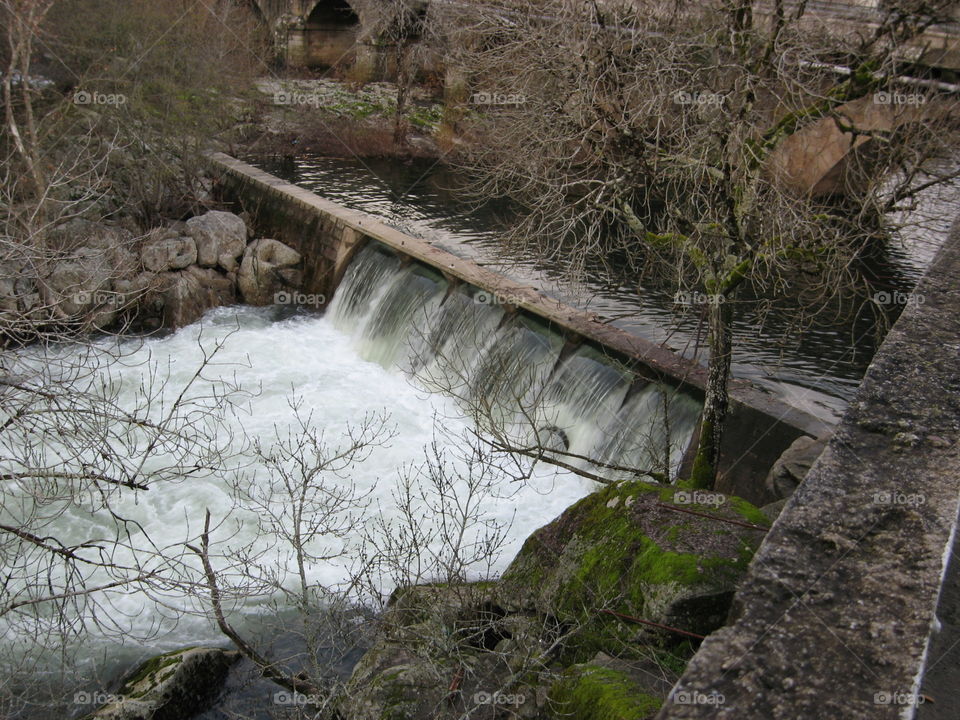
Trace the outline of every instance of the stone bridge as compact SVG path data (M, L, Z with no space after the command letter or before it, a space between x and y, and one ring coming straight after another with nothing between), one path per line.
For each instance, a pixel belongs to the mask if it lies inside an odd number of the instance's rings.
M287 65L328 67L353 65L357 58L357 46L364 23L359 12L346 0L240 0L246 2L270 30L277 54Z
M273 33L278 53L288 64L318 66L350 65L356 58L356 44L367 24L362 6L349 0L239 0L251 6ZM816 0L807 3L806 24L811 27L828 28L833 33L858 34L876 27L884 0ZM905 51L904 61L940 69L953 79L960 70L960 3L953 22L930 27L922 36L910 44ZM423 0L425 7L430 1L455 6L463 0ZM788 10L797 4L796 0L785 2ZM758 7L758 14L764 15L764 2Z
M907 103L924 97L905 91L892 93L886 92L871 94L840 106L831 113L785 139L769 157L769 167L772 174L782 185L812 196L839 195L864 185L874 176L872 163L873 151L879 142L899 128L934 118L943 118L959 109L957 101L938 98L932 99L932 113L921 113L919 105Z

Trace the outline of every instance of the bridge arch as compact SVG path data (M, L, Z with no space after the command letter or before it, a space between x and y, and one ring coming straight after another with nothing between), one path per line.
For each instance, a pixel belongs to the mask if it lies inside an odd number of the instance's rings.
M348 0L308 0L304 5L301 25L303 36L303 64L315 67L330 68L343 68L351 66L356 58L356 47L362 26L361 18Z
M313 2L308 2L304 8L304 21L308 28L334 30L351 28L361 23L359 16L349 0L317 0Z

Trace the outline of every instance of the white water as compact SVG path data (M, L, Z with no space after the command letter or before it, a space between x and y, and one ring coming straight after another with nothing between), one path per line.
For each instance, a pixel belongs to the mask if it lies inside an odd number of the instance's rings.
M208 351L220 342L223 346L190 393L200 404L217 382L227 381L251 392L213 433L226 459L210 471L184 477L161 470L177 460L160 453L147 468L155 473L147 491L124 490L110 503L114 512L141 525L145 536L185 562L186 574L200 579L198 559L182 549L188 541L195 544L207 509L216 528L211 536L215 552L244 547L273 552L273 567L286 585L296 579L290 550L259 529L257 512L237 508L230 483L242 474L266 482L266 471L241 452L244 436L270 446L293 423L289 399L296 395L329 446L345 438L348 427L371 413L384 413L397 435L331 483L352 483L365 502L352 511L347 532L340 538L320 538L314 546L344 550L343 557L307 566L307 581L334 588L347 580L372 527L402 520L395 502L399 479L423 462L431 442L452 466L456 493L465 494L469 468L459 453L474 424L466 411L482 399L492 411L485 423L500 421L514 440L531 441L538 434L546 446L637 469L676 467L691 435L699 408L692 399L655 384L634 383L628 373L587 347L561 357L562 338L533 321L504 318L504 309L462 287L449 293L445 279L415 264L407 267L370 247L354 261L325 317L298 315L275 321L278 308L231 307L210 311L201 322L162 338L124 343L125 361L103 370L120 406L133 406L150 373L166 384L163 395L168 403L190 381ZM596 486L590 481L540 461L523 483L514 479L525 470L522 463L508 478L502 471L481 504L484 520L506 529L504 543L491 564L466 569L471 577L502 572L531 532L550 521ZM173 590L160 603L143 593L123 591L104 594L110 617L132 637L149 636L152 650L223 641L210 619L197 612L199 605ZM55 530L65 543L110 535L113 521L107 514L73 509L59 520ZM90 641L89 654L116 653L117 633ZM236 622L265 608L262 595L234 607ZM436 521L427 501L418 505L418 524L427 529ZM596 473L613 474L585 461L566 458L572 464ZM382 578L381 592L390 592L392 578ZM196 435L212 430L200 423Z
M423 385L458 397L466 411L487 429L511 439L520 446L537 444L615 465L675 474L691 436L700 408L695 400L657 383L635 382L631 374L595 349L584 346L565 354L563 338L531 318L506 316L493 295L468 287L450 288L443 277L415 263L403 266L398 258L374 243L360 251L346 274L329 311L336 326L351 334L362 355L387 367L402 367ZM590 472L603 472L590 462L559 458Z
M326 317L299 316L272 323L270 309L235 307L213 310L200 322L161 339L149 340L127 358L122 368L114 367L114 384L120 383L120 403L133 402L149 361L168 374L170 398L186 384L201 362L200 344L208 348L225 337L225 345L206 375L234 379L248 390L263 389L222 427L220 439L242 430L266 443L290 423L289 394L298 394L331 445L344 435L345 428L372 411L385 411L398 434L384 447L375 447L367 460L349 470L358 491L369 494L367 509L356 517L345 543L360 545L363 531L380 515L389 521L398 519L393 495L402 469L423 461L425 447L437 438L442 450L451 450L458 434L469 426L451 399L419 389L402 373L360 358L350 339ZM139 522L154 541L169 546L196 539L207 508L215 520L230 516L229 524L213 534L213 541L228 541L233 547L249 542L264 548L273 538L257 537L255 515L234 510L227 482L237 469L229 465L219 473L151 484L149 491L125 491L111 504L116 513ZM491 570L502 572L529 533L548 522L591 489L591 482L541 466L530 482L501 487L501 497L488 498L483 509L489 519L509 527L506 542ZM160 629L151 645L160 648L223 641L209 621L193 617L175 618L176 612L161 609L141 593L117 593L109 595L113 617L139 636ZM102 536L111 519L75 510L66 516L58 530L65 541L85 539L94 534ZM309 579L333 587L347 578L353 553L345 559L308 567ZM435 418L439 418L447 436L435 434ZM201 383L195 393L205 393L210 386ZM432 522L426 512L421 521Z

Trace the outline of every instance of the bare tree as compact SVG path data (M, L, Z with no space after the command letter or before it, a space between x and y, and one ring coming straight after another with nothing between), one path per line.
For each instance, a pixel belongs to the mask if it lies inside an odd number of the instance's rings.
M204 597L219 628L260 671L264 677L296 694L311 698L310 704L322 709L337 697L336 678L331 678L331 668L357 647L357 628L346 619L361 596L358 584L366 569L363 563L341 587L319 583L312 571L334 563L348 567L363 555L352 537L365 520L366 496L355 488L348 472L365 460L373 449L388 442L395 434L384 415L368 415L357 426L345 428L345 439L333 445L326 442L311 413L304 410L302 402L294 397L290 402L292 425L278 428L274 439L251 438L249 445L251 469L231 480L237 510L256 517L256 532L251 541L235 543L229 517L219 519L215 529L208 510L198 542L191 542L186 547L201 559L203 573L195 588ZM296 622L282 628L300 637L304 653L274 660L233 626L229 616L236 603L248 603L257 598L272 604L278 622L294 609Z
M398 148L406 148L408 131L407 113L410 93L417 73L416 50L426 31L427 19L426 3L422 0L357 0L356 7L365 20L365 31L368 35L367 41L392 51L394 68L396 76L396 103L394 111L394 145Z
M718 2L714 3L604 3L574 0L546 0L523 12L492 2L459 3L442 24L450 36L451 61L468 71L488 104L469 130L476 139L463 151L463 163L481 177L475 190L483 197L512 197L524 216L510 236L514 245L560 264L579 277L598 264L626 268L642 278L653 274L706 305L709 366L697 457L690 482L699 487L712 486L716 479L733 345L732 328L738 292L746 283L768 296L797 295L822 304L839 290L863 286L856 259L894 230L891 212L906 207L924 188L958 177L955 170L931 175L931 162L953 156L958 130L949 115L955 101L935 82L900 83L901 53L931 25L949 18L952 2L885 4L863 32L834 32L803 3ZM819 130L830 122L852 148L837 184L826 193L799 186L778 161L788 139ZM909 93L910 105L883 104L883 98Z
M131 248L136 239L135 225L117 216L139 214L128 202L152 182L126 185L129 154L141 143L135 166L169 189L183 179L188 187L198 178L177 164L176 155L159 151L161 131L156 104L175 97L182 88L149 86L149 74L170 70L149 57L149 42L136 52L118 54L118 46L150 27L162 33L173 25L141 23L136 14L146 6L55 0L44 2L0 2L3 127L0 137L0 526L0 551L5 569L0 589L0 616L6 643L0 713L16 715L28 704L41 705L45 696L32 690L58 673L80 672L71 658L88 631L120 640L149 639L159 624L137 632L116 601L134 591L176 610L182 597L180 572L186 552L181 541L171 549L163 538L151 537L121 509L133 498L229 464L230 438L219 426L228 408L243 392L209 370L221 344L205 347L194 374L180 387L142 353L138 340L89 334L107 327L121 333L139 293L119 291L117 283L137 271ZM150 87L153 105L123 116L122 105ZM231 61L227 54L200 64L211 72ZM200 49L217 54L224 46L204 38ZM182 59L190 43L160 53ZM149 203L139 219L152 220L160 206ZM172 131L167 149L184 141L186 134ZM127 369L132 363L142 372L132 387ZM63 692L70 686L51 682L50 693ZM96 235L80 237L91 226Z
M35 680L57 672L59 656L64 673L75 669L70 659L90 629L102 637L144 641L159 630L159 624L135 630L136 621L115 604L133 591L173 609L181 605L180 571L185 553L181 545L170 546L165 538L150 537L143 526L124 511L132 499L194 477L202 477L230 463L232 437L221 429L225 412L245 394L228 383L212 382L208 374L223 341L203 346L202 359L195 373L179 385L153 364L145 363L138 342L105 339L84 343L74 338L71 342L36 342L25 348L0 350L0 554L6 571L0 589L0 621L5 629L5 672L11 684L1 692L3 704L44 703L44 695L30 692ZM131 362L141 373L121 372ZM44 670L36 677L28 673L37 666Z

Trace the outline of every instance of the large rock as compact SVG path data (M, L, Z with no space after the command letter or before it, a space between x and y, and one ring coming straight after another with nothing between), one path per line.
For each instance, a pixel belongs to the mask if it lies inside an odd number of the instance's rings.
M181 649L155 657L142 664L121 681L120 689L110 696L110 702L87 716L84 720L183 720L206 710L220 692L230 667L240 658L239 653L218 648L201 647Z
M220 211L210 211L203 215L191 218L186 223L187 234L195 240L198 254L197 263L203 267L220 267L229 272L237 269L237 260L245 251L247 239L247 229L243 219L231 213Z
M546 697L546 692L538 693L525 684L545 669L540 657L544 625L538 617L527 615L507 615L496 605L494 583L470 583L464 584L415 586L396 592L382 619L379 640L362 656L337 704L337 710L342 720L432 720L438 716L438 708L447 708L461 716L485 720L498 716L507 704L514 717L536 717Z
M801 436L794 441L782 454L774 464L768 474L765 481L767 489L779 499L789 498L806 476L813 464L824 450L827 438L816 439L808 436Z
M708 518L669 510L665 504L695 510L717 517L766 526L768 522L759 510L739 498L712 493L681 493L677 488L656 486L638 481L609 486L582 499L549 524L532 534L502 577L504 606L511 610L528 609L582 626L585 641L579 656L586 659L605 648L605 639L621 632L626 636L640 627L600 611L605 610L660 623L705 635L724 624L734 592L764 532Z
M196 321L209 309L237 302L234 286L230 279L212 269L206 269L191 265L186 270L159 274L159 281L161 289L160 296L163 304L164 326L171 328L181 327Z
M530 537L499 582L426 585L397 590L383 618L378 639L357 665L337 708L344 720L428 720L440 706L472 718L543 718L566 717L637 720L654 715L692 652L681 636L661 634L624 618L602 613L603 609L705 634L724 624L734 590L763 534L762 530L668 510L665 503L744 523L767 524L761 512L741 499L706 493L680 498L677 488L629 482L603 488L580 501Z
M49 239L50 245L60 250L69 253L80 248L87 248L102 251L102 260L109 268L113 278L125 278L138 272L138 259L134 252L135 237L133 232L122 226L91 221L80 218L76 218L56 228Z
M115 318L117 307L116 296L112 289L113 271L102 249L83 247L52 264L49 274L39 283L44 300L56 318L73 322L88 321L97 327L106 327Z
M196 241L191 237L185 236L177 237L152 237L147 239L142 246L140 253L142 265L148 271L159 272L183 269L197 262L198 255Z
M288 289L300 287L302 275L299 269L301 257L298 252L278 241L271 239L259 239L250 244L245 251L238 275L237 281L240 292L245 302L252 305L267 305L276 302L277 294Z

